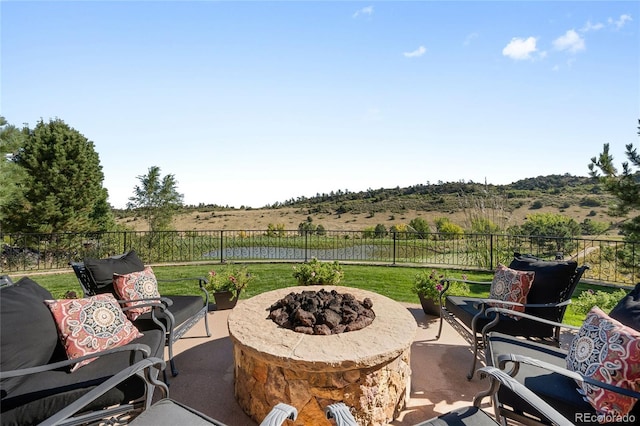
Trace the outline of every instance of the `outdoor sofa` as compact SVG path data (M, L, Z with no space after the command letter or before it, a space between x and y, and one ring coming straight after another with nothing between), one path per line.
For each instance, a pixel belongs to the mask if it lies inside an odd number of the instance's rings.
M607 314L596 307L592 308L581 327L557 323L516 312L512 314L567 330L575 335L565 348L558 348L494 331L491 324L485 329L486 355L487 364L504 370L577 425L617 424L628 426L640 421L640 362L640 283ZM517 396L509 388L501 387L495 395L494 404L497 416L532 425L547 424L539 410ZM627 404L633 408L624 415L614 415L612 409L617 410ZM486 314L505 313L505 308L488 308Z
M0 423L4 425L16 425L37 424L63 409L94 388L135 363L150 357L164 358L165 330L160 327L146 329L140 337L133 329L128 338L135 337L125 345L96 353L69 359L61 338L52 311L45 301L55 301L50 292L26 276L16 282L0 287ZM82 409L82 419L72 418L65 422L69 424L83 423L89 420L117 415L148 403L150 396L144 379L134 374ZM114 310L101 314L121 320L115 308L121 309L114 299ZM72 371L78 362L95 359L91 362ZM99 316L104 320L109 318Z

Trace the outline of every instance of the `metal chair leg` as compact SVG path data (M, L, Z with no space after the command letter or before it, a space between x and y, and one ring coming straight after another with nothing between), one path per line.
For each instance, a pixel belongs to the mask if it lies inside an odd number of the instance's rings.
M436 336L436 340L438 340L440 337L442 333L443 323L444 319L443 314L443 309L441 305L440 310L440 319L438 332Z
M211 333L209 327L208 316L208 312L205 312L204 317L205 326L206 334L207 337L211 337Z

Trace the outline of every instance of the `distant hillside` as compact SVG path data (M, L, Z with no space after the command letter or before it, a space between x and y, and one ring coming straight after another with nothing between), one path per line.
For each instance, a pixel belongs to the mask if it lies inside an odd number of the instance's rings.
M270 224L282 224L288 229L296 229L301 222L311 219L316 224L322 224L326 229L339 230L361 230L380 223L388 227L400 223L409 223L413 218L421 217L431 223L439 217L444 216L465 227L470 210L492 206L496 207L491 214L498 214L505 225L522 224L528 215L539 212L559 213L574 218L579 224L588 219L610 225L609 234L616 234L615 225L625 219L610 217L607 213L608 207L615 199L603 190L593 178L567 175L536 176L506 185L488 185L471 182L444 182L420 184L404 188L378 189L356 192L338 191L327 194L318 194L314 197L298 197L261 208L234 209L216 205L187 206L173 221L176 230L239 229L265 229ZM131 211L115 211L120 224L140 230L148 229L143 221L134 219Z
M419 184L403 188L398 187L389 189L382 188L356 192L339 190L310 197L303 196L265 206L266 209L287 207L304 208L326 213L338 211L368 212L373 211L399 211L410 209L429 211L446 211L459 208L459 197L490 194L507 197L514 208L520 206L523 199L544 198L553 205L560 205L565 203L576 204L588 196L608 197L593 178L574 176L566 174L543 176L525 179L506 185L483 184L472 182L444 182ZM201 204L196 206L187 206L184 210L203 209L226 209L219 205Z

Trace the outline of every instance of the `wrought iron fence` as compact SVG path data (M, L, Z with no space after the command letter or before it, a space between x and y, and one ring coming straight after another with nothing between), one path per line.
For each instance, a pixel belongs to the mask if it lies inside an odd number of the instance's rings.
M584 277L596 281L628 285L635 282L640 272L638 244L616 240L580 238L562 238L543 236L518 236L503 234L473 234L455 235L439 233L348 231L327 231L317 232L294 230L220 230L216 231L179 231L141 232L135 231L45 234L6 234L2 236L3 246L0 255L0 272L5 273L36 270L48 270L66 268L69 261L77 261L86 257L101 258L135 249L145 262L151 264L165 263L279 261L301 262L315 259L377 264L433 266L466 269L493 270L498 263L508 263L515 252L530 253L543 258L555 258L560 252L564 257L577 260L579 264L587 263L591 266Z

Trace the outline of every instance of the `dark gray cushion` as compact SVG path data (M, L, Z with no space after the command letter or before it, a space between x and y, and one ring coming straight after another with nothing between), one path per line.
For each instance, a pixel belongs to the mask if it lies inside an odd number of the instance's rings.
M113 286L113 274L115 273L123 275L144 270L144 264L133 249L127 253L121 256L103 259L85 258L84 263L86 269L97 287L97 293L107 293L105 292L115 293Z
M56 325L50 312L42 300L54 298L49 292L28 277L24 277L15 284L0 288L0 351L0 372L32 367L49 363L59 343ZM4 379L0 385L3 394L12 390L23 378Z
M420 423L414 426L493 426L499 424L494 421L492 417L482 410L476 407L471 406L453 410L436 418Z
M636 330L640 331L640 283L638 283L630 293L619 301L609 314L610 317L617 320L623 324Z
M523 319L515 320L513 317L500 314L500 321L491 330L517 336L543 338L549 338L554 336L554 327L540 322L527 319ZM482 304L481 299L462 296L448 296L445 301L445 305L448 311L452 313L470 329L471 327L473 318L479 313L479 306ZM488 315L482 314L476 321L476 332L482 331L483 327L494 319L493 314Z

